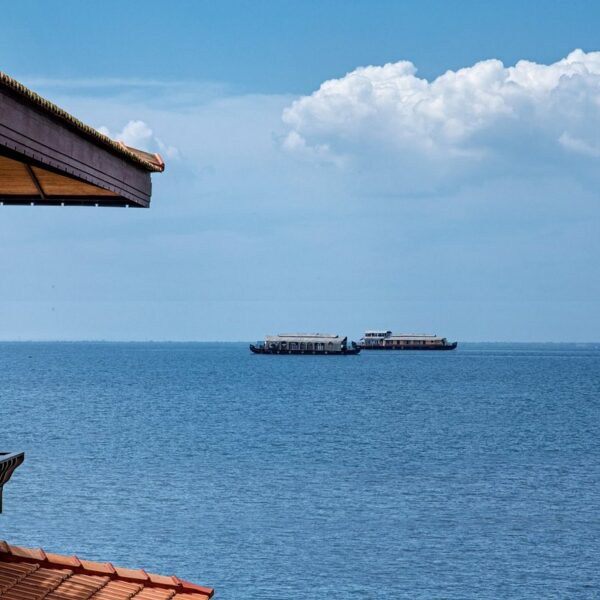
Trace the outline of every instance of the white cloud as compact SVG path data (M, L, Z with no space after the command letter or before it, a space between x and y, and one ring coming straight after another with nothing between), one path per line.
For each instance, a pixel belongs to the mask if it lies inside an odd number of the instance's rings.
M284 146L287 150L305 155L312 148L314 158L320 158L326 147L329 159L333 155L361 160L381 154L395 164L431 165L431 161L459 166L484 164L489 159L517 162L547 159L550 152L597 159L600 142L600 53L575 50L562 60L547 66L523 60L511 67L505 67L500 60L486 60L456 71L449 71L432 81L416 77L416 66L407 61L358 68L341 78L326 81L312 95L299 98L283 111L283 121L289 127Z
M600 157L600 147L573 136L566 132L563 132L559 138L559 142L563 145L563 147L573 152L592 157Z
M145 122L138 120L134 120L127 123L122 131L118 134L118 138L120 139L128 145L148 150L153 138L153 133L149 126Z
M107 127L103 126L99 127L98 131L111 138L123 142L127 145L132 147L151 152L158 151L167 157L173 159L179 156L178 150L173 146L169 146L163 142L160 138L154 136L153 130L142 120L130 120L120 132L112 134Z

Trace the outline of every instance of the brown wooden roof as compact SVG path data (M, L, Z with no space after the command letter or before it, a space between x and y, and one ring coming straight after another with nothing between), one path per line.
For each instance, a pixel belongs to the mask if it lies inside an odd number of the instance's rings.
M104 135L37 94L4 73L0 72L0 202L6 204L35 204L46 205L69 204L107 206L149 206L151 194L150 173L163 171L165 166L160 156L129 147Z

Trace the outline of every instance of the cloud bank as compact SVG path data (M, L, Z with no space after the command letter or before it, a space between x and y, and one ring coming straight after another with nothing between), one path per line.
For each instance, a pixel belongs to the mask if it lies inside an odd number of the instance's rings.
M417 77L415 65L408 61L358 68L341 78L326 81L313 94L299 98L283 111L283 119L288 129L283 146L290 152L317 160L354 161L385 154L392 164L431 166L432 162L461 168L484 164L491 160L512 163L555 161L568 157L596 162L600 155L600 53L575 50L562 60L546 66L523 60L508 68L499 60L486 60L456 71L449 71L432 81Z

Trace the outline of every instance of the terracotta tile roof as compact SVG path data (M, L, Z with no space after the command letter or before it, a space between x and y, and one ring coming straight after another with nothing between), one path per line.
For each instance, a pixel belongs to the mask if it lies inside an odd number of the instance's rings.
M148 573L140 569L127 569L114 566L110 563L104 563L82 560L75 556L65 556L46 552L41 549L33 549L10 545L0 540L0 600L187 600L207 600L213 596L213 589L200 586L181 580L174 576L164 576Z
M64 122L74 128L97 144L108 148L132 162L152 172L163 172L165 165L159 154L152 154L126 146L121 142L115 141L84 123L63 109L54 104L28 88L0 70L0 85L25 98L39 108Z

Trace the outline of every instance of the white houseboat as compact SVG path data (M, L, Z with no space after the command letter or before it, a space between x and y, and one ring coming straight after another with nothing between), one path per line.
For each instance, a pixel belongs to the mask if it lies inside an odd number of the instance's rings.
M392 331L374 330L370 330L365 332L358 345L359 348L366 350L454 350L457 346L457 342L449 342L445 337L429 334L420 334L392 333Z

